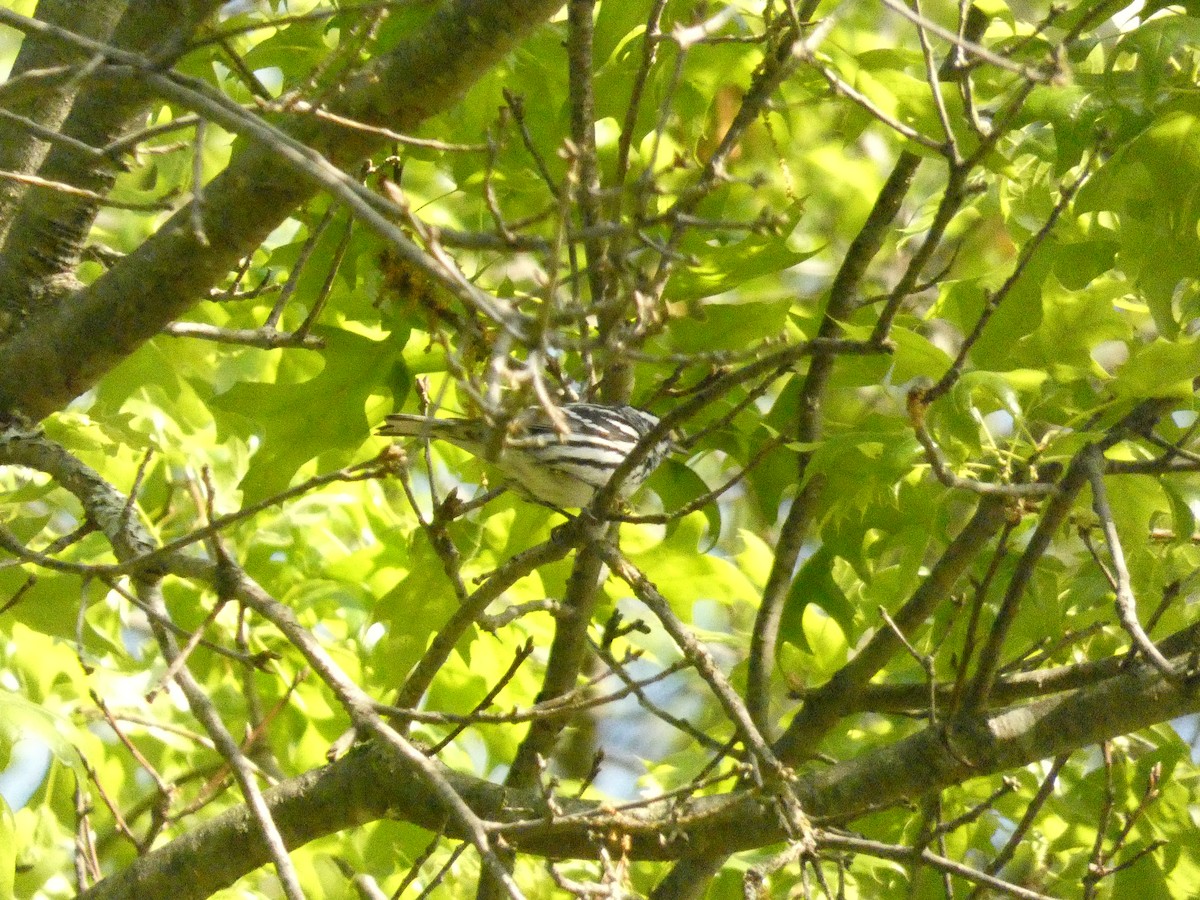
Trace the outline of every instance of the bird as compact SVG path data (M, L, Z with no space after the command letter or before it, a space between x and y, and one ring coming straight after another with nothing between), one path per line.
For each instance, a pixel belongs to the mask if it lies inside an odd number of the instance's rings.
M507 476L508 485L529 500L558 509L586 507L640 440L659 424L659 418L633 406L575 402L559 406L560 428L542 406L528 407L513 418L502 441L495 440L495 426L480 418L445 419L409 414L390 414L377 432L383 436L432 438L445 441L495 465ZM618 496L626 501L669 454L675 445L672 434L659 438L623 481Z

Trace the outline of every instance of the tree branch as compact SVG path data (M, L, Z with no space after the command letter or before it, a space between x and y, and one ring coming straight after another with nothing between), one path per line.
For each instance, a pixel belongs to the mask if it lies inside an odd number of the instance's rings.
M34 174L49 149L45 135L29 129L23 123L36 119L39 126L54 133L60 128L69 111L74 85L69 82L58 82L39 92L6 101L5 119L0 122L0 169L25 174ZM47 25L71 28L78 33L100 40L107 40L125 4L113 0L96 0L82 5L74 0L40 0L34 16ZM22 44L8 77L10 81L28 73L52 68L77 61L81 57L79 51L44 41L26 40ZM0 240L6 238L15 206L24 191L17 184L0 184Z
M563 613L557 619L543 683L535 702L542 703L563 695L574 689L587 657L588 649L587 635L599 590L603 566L601 544L614 538L617 526L586 522L582 524L583 533L562 604ZM529 788L535 784L541 761L548 759L562 729L567 721L567 715L554 715L533 721L517 752L505 781L506 786L519 789Z
M1103 472L1105 460L1103 452L1098 447L1090 447L1083 457L1083 462L1093 495L1093 508L1100 520L1101 526L1113 565L1115 598L1119 619L1132 640L1134 647L1153 665L1167 677L1173 673L1170 664L1146 634L1137 617L1137 602L1132 589L1132 581L1107 495Z
M80 152L74 144L104 148L132 126L152 99L144 83L130 82L115 84L84 82L60 130L74 143L55 142L38 171L42 184L26 191L12 217L0 262L0 308L14 317L7 327L0 328L0 337L20 330L26 317L40 308L51 307L75 286L71 278L104 195L110 191L120 168L113 159ZM112 31L112 47L129 52L155 54L160 66L170 64L199 24L221 5L220 0L193 0L181 8L154 0L133 0ZM64 33L73 35L74 25L68 30L47 22L40 29L26 31L27 42L53 41L62 49ZM96 53L104 45L88 40L72 50ZM6 11L0 21L19 28L22 18ZM64 191L54 185L68 185L77 190Z

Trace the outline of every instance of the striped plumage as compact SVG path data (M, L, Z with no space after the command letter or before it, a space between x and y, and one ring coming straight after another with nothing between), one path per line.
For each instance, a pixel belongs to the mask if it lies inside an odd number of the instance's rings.
M528 408L514 419L493 463L508 476L512 486L532 500L560 508L584 508L635 446L659 421L655 416L630 406L614 406L586 403L569 403L560 408L567 426L566 434L557 430L541 407ZM440 419L404 414L389 415L379 431L381 435L442 439L484 459L493 433L483 419ZM671 451L670 438L660 439L622 485L621 496L627 499Z

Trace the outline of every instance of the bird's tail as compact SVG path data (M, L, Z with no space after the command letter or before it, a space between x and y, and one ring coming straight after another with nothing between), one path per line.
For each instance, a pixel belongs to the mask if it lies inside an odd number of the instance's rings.
M440 438L445 430L446 422L430 417L407 414L393 414L387 416L383 425L379 428L377 433L382 436L417 437L426 436Z
M476 455L486 455L490 432L481 419L439 419L425 416L405 414L394 414L386 417L385 422L377 432L380 436L413 437L446 441Z

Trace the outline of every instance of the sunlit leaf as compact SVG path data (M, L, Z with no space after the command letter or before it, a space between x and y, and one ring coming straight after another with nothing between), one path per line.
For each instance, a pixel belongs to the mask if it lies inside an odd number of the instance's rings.
M369 428L364 404L380 383L391 377L400 358L394 341L376 341L345 331L322 331L326 342L321 373L303 382L287 384L239 384L213 400L213 408L225 414L224 422L235 422L238 430L248 429L262 440L241 485L247 502L253 502L285 489L300 466L319 455L339 451L335 457L343 460L367 439Z

